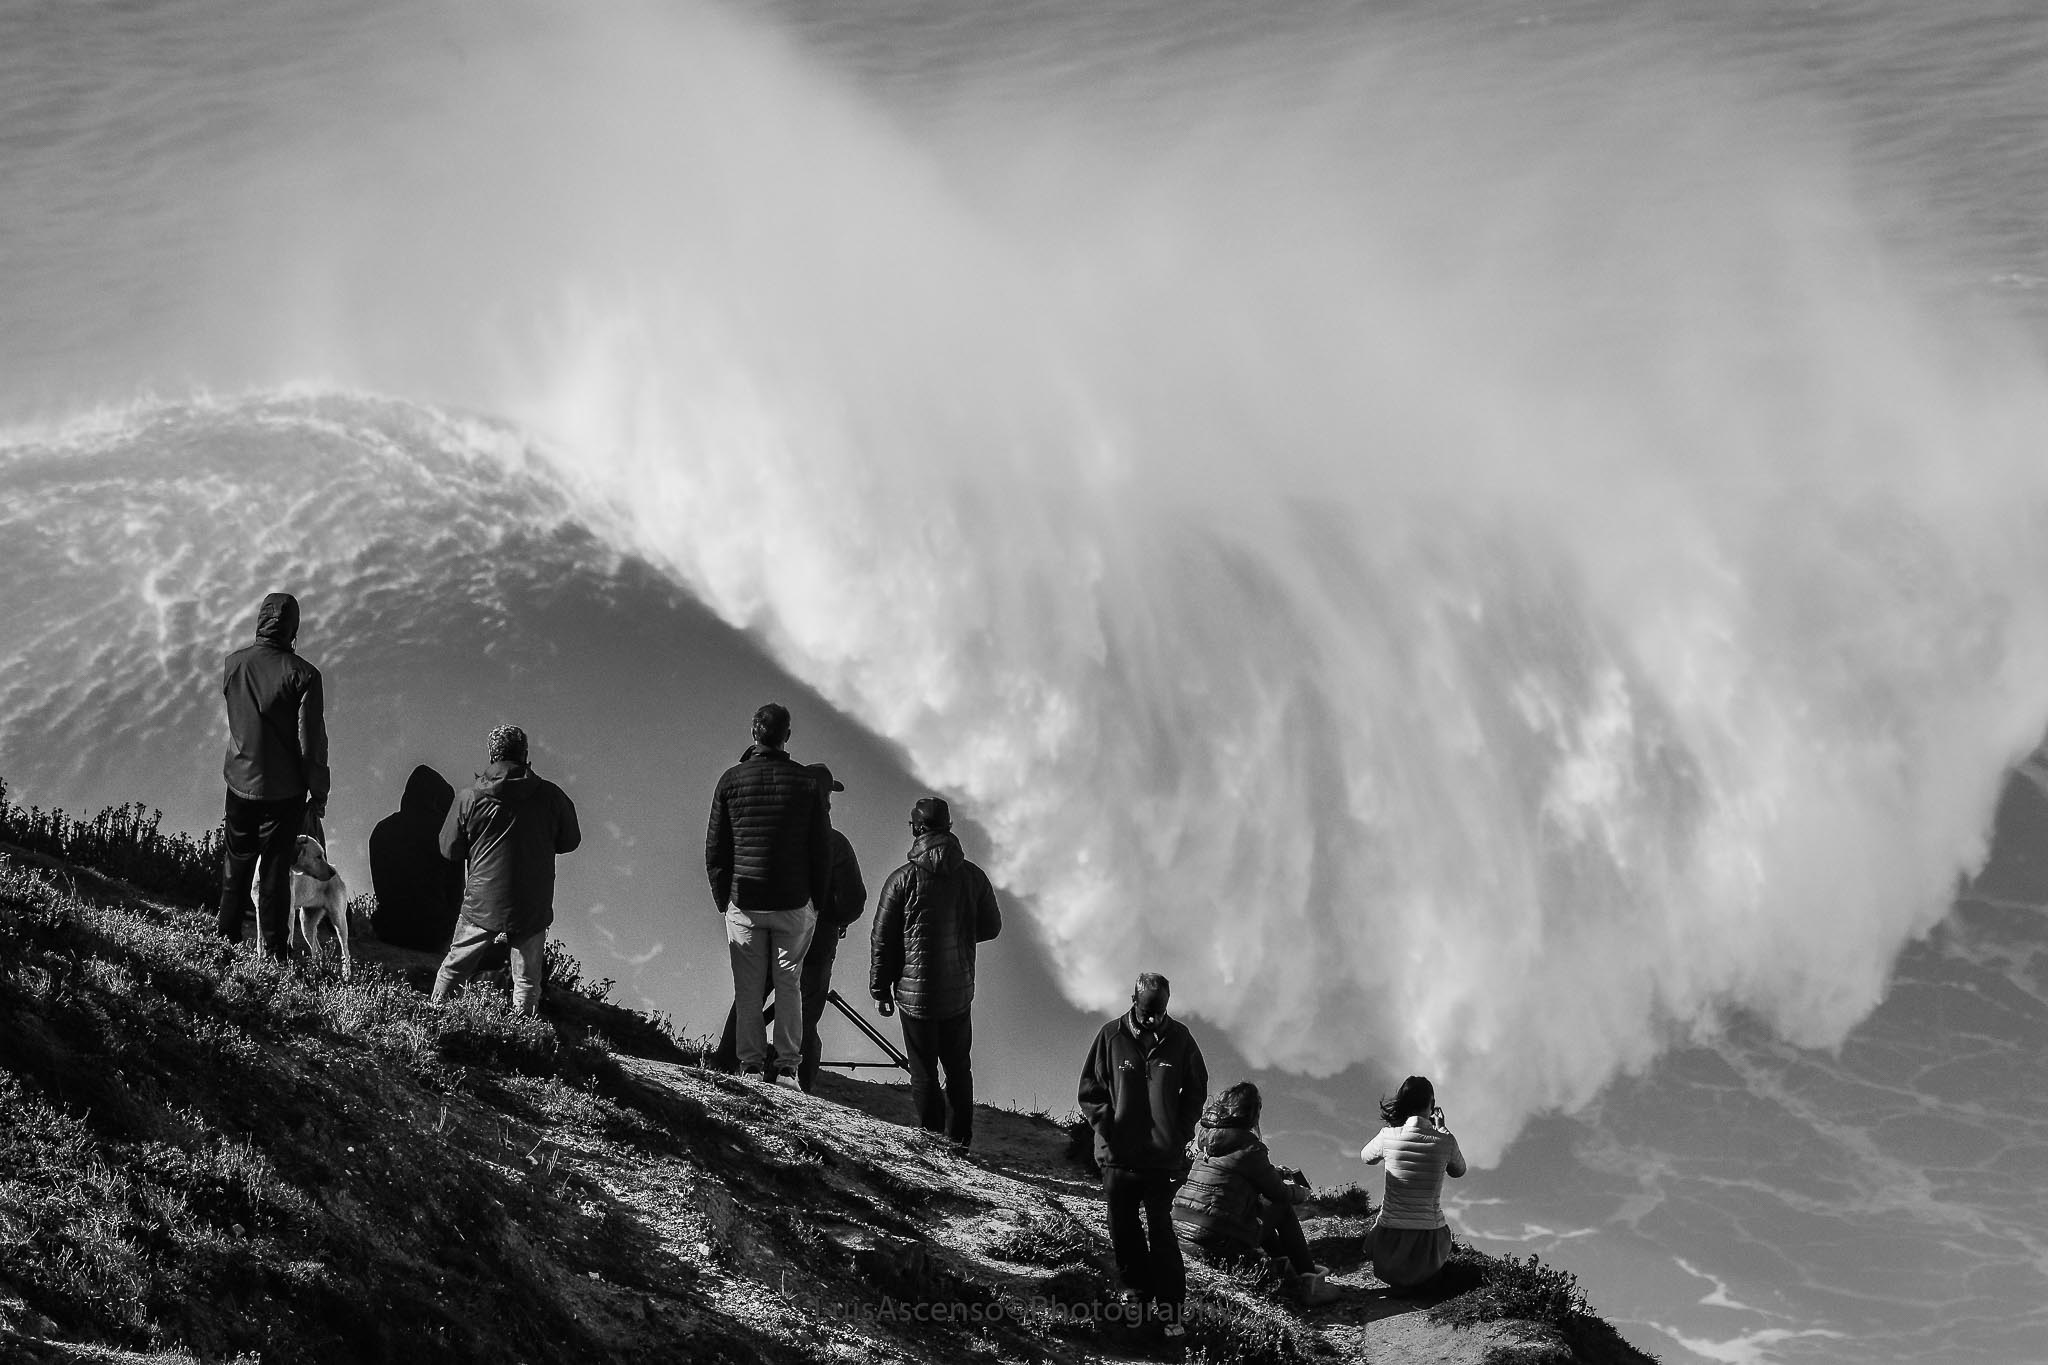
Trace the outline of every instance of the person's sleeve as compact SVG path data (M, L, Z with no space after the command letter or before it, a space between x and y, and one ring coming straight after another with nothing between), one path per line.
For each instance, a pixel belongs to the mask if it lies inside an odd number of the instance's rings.
M1106 1033L1098 1033L1084 1062L1077 1094L1077 1102L1080 1112L1094 1130L1106 1140L1111 1130L1113 1113L1113 1096Z
M324 807L331 789L328 744L324 715L324 686L321 674L315 668L311 674L299 707L300 745L308 791L316 802Z
M722 779L715 789L710 810L705 847L706 870L715 908L722 915L730 899L733 853L733 836L724 783Z
M850 841L842 834L835 832L834 839L839 857L835 865L834 900L833 908L841 925L850 925L861 917L865 908L866 890L856 855Z
M1446 1173L1453 1178L1461 1178L1466 1175L1468 1167L1455 1136L1445 1132L1444 1135L1450 1148L1446 1166Z
M1360 1154L1362 1160L1369 1165L1380 1164L1384 1159L1384 1153L1381 1143L1381 1134L1377 1134L1361 1149Z
M989 879L984 874L978 877L978 897L976 909L976 941L988 941L994 939L1000 934L1002 927L1001 911Z
M814 795L808 818L810 859L809 879L810 903L821 917L831 910L833 854L832 832L822 795Z
M1292 1192L1299 1187L1291 1185L1273 1164L1265 1151L1258 1151L1239 1164L1238 1170L1262 1197L1274 1203L1286 1205L1296 1202Z
M575 805L567 793L556 787L557 809L557 826L554 850L557 854L566 854L580 847L581 833Z
M1205 1061L1198 1046L1190 1035L1179 1112L1179 1136L1183 1142L1191 1140L1195 1134L1197 1125L1208 1098L1208 1080Z
M439 837L439 846L443 857L459 865L465 863L469 852L469 843L465 826L465 819L470 797L466 790L450 808Z
M893 992L902 970L902 913L908 879L899 873L891 876L885 883L877 903L877 912L871 931L870 995L877 999L889 998Z

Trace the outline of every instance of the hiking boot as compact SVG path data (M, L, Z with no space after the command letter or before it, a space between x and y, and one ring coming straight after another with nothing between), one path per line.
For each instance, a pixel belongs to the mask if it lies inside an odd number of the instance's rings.
M1340 1289L1328 1282L1329 1267L1317 1263L1311 1271L1302 1273L1296 1276L1295 1290L1298 1298L1304 1307L1315 1307L1333 1302L1340 1297Z

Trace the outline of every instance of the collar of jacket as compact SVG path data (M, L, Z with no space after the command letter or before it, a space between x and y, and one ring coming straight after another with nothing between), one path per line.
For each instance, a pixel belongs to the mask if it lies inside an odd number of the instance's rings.
M786 750L773 748L758 744L750 746L742 757L742 762L766 761L775 760L794 762Z
M510 794L522 794L531 789L538 790L538 779L529 764L502 760L490 764L476 776L479 795L489 795L501 799Z
M1134 1007L1125 1014L1124 1021L1127 1031L1147 1052L1154 1051L1167 1036L1175 1022L1170 1015L1162 1015L1156 1029L1145 1030L1138 1024L1136 1012Z
M916 836L906 856L907 861L929 874L951 871L964 861L964 855L953 832L935 830Z
M1263 1142L1255 1128L1235 1126L1212 1126L1203 1121L1198 1127L1195 1143L1198 1151L1212 1157L1221 1157L1259 1145Z

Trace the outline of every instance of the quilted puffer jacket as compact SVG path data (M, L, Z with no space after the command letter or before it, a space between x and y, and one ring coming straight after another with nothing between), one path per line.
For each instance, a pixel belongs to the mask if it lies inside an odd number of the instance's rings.
M879 896L871 938L871 994L881 999L892 994L900 1009L912 1018L951 1019L970 1009L974 994L977 943L995 938L1001 931L1001 915L988 876L965 858L956 837L950 831L930 831L914 840L907 862L890 875Z
M722 914L730 904L745 910L771 912L798 908L808 903L823 908L830 904L832 848L825 798L814 775L785 752L756 745L719 779L712 800L705 845L705 861L715 908Z
M1198 1129L1194 1143L1196 1158L1186 1179L1176 1192L1171 1211L1177 1233L1197 1242L1250 1249L1261 1242L1261 1199L1277 1203L1294 1203L1292 1188L1273 1165L1263 1143L1249 1127L1213 1127L1205 1122Z

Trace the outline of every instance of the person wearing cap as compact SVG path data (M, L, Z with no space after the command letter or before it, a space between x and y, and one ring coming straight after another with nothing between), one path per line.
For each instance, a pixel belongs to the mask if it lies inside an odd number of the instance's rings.
M900 1009L913 1101L921 1128L945 1133L956 1147L966 1149L972 1137L971 1007L975 988L977 944L997 938L1002 926L1001 912L986 872L967 860L950 826L950 809L943 799L929 795L915 802L910 815L911 845L906 863L893 872L882 888L871 933L870 991L885 1016Z
M800 985L803 1000L801 1059L796 1073L799 1086L806 1094L814 1090L822 1054L819 1026L831 989L831 978L840 940L865 910L865 889L854 848L845 834L833 827L829 832L831 851L830 888L819 910L818 925L804 956ZM846 789L823 762L806 765L817 782L829 818L832 794Z
M318 668L293 651L301 619L297 598L282 592L267 595L260 606L254 642L225 656L222 684L229 730L225 761L224 871L216 928L223 936L238 943L252 910L256 917L260 952L279 961L287 959L290 910L290 873L298 836L307 830L307 822L324 819L330 787L322 676ZM260 884L252 905L251 877Z
M438 839L442 857L466 867L463 897L455 931L435 980L431 1001L442 1004L455 985L475 975L489 960L500 937L509 944L514 1008L526 1014L536 1013L541 993L546 930L552 922L556 856L576 850L581 840L575 805L561 788L531 770L527 735L509 723L492 729L487 740L488 765L451 806Z
M753 714L752 743L738 764L723 772L714 790L706 833L705 860L714 906L724 919L733 979L737 1059L742 1073L774 1080L774 1064L793 1072L801 1062L803 1025L802 964L831 889L832 847L826 797L813 773L786 753L793 725L786 707L768 702ZM762 1006L772 980L775 1000L775 1063L770 1062Z
M1095 1157L1102 1170L1112 1246L1125 1306L1161 1321L1170 1337L1184 1336L1185 1268L1171 1212L1176 1189L1189 1172L1187 1153L1207 1098L1208 1077L1202 1055L1187 1027L1169 1015L1170 983L1160 974L1148 972L1137 976L1129 1012L1103 1025L1085 1059L1078 1090L1078 1106L1095 1134Z

